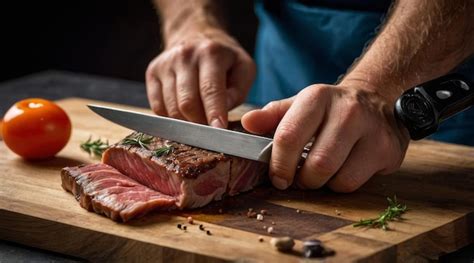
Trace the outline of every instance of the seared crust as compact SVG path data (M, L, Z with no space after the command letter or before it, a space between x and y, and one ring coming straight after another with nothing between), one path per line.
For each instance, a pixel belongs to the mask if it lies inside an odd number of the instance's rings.
M147 149L141 146L129 145L123 143L124 139L113 146L109 149L118 148L122 148L131 152L139 155L143 158L150 159L164 168L169 172L177 174L183 177L192 179L197 177L201 174L213 169L220 162L229 160L230 159L223 154L201 149L171 141L155 137L152 137L151 143L146 145ZM172 147L172 150L168 154L164 154L160 156L156 156L153 152L164 147ZM135 132L124 138L137 138L140 133ZM103 161L107 156L107 150L104 154Z

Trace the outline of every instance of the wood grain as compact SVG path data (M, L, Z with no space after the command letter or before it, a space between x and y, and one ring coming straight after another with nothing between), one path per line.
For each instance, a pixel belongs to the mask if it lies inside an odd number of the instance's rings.
M73 134L70 142L56 158L39 162L26 162L12 153L0 141L0 238L36 247L73 255L95 261L210 262L235 261L270 262L298 262L302 259L298 254L302 248L302 239L319 238L330 248L337 252L334 256L326 258L327 262L379 261L384 262L423 262L435 259L440 255L456 250L474 241L474 148L426 141L412 143L400 171L386 176L375 176L357 192L350 194L337 194L326 190L310 191L287 190L280 191L266 185L246 194L214 203L207 207L190 211L178 211L166 213L155 213L127 224L120 224L82 209L70 194L61 189L59 171L62 167L97 161L79 150L79 144L90 136L105 138L113 142L127 135L130 131L110 123L91 113L84 105L92 101L78 99L69 99L58 102L69 114L73 123ZM350 223L362 218L374 217L387 206L385 197L395 195L410 208L402 220L390 224L390 230L355 228ZM283 254L272 249L268 241L271 237L262 227L271 225L271 221L275 221L275 235L290 235L297 238L295 253ZM261 222L245 217L248 208L268 210L270 214ZM176 224L185 222L188 215L192 215L197 225L188 225L188 231L177 229ZM210 236L199 230L198 224L203 224L212 232ZM232 113L231 119L237 119L245 109ZM257 242L260 235L265 237L265 242Z

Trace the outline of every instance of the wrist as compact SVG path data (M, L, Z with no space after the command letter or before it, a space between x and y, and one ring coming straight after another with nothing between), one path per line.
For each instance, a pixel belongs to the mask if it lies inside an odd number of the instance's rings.
M389 79L384 79L376 77L374 74L370 74L358 72L351 72L343 78L338 84L342 86L374 92L385 99L385 100L391 104L394 104L397 99L403 92L406 89L403 84L398 83Z
M221 32L225 32L225 28L218 18L199 9L195 10L191 10L190 8L185 8L174 16L165 18L162 22L162 34L165 47L180 41L180 40L187 39L191 36L193 37L200 36L213 35Z

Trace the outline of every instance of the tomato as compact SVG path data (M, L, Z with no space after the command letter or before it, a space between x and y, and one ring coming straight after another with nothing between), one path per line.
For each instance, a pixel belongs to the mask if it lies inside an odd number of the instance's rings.
M12 151L26 159L45 159L53 156L61 150L67 143L71 134L71 122L64 110L54 103L48 100L36 98L30 98L15 103L7 112L4 117L1 131L6 144Z

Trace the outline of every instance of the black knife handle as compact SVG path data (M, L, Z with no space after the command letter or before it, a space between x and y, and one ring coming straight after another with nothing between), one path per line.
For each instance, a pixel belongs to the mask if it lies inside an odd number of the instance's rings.
M459 74L451 74L430 81L417 86L404 92L398 99L395 104L395 108L394 112L397 119L408 129L411 139L418 140L423 138L433 133L438 129L439 123L456 114L474 105L474 87L471 82Z

